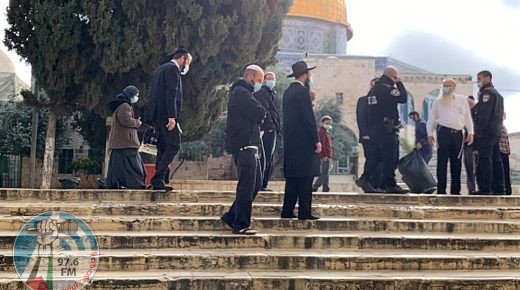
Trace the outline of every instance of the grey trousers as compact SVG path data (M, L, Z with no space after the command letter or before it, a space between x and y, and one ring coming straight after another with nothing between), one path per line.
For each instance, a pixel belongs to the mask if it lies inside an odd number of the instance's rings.
M476 192L476 171L475 173L476 165L476 157L474 153L473 154L473 150L472 146L469 146L465 144L464 147L464 166L466 171L467 179L467 183L468 193L471 193Z
M326 161L322 159L321 162L321 173L320 177L316 180L314 184L313 189L317 189L322 186L323 186L323 190L326 191L330 190L329 185L329 178L330 158Z

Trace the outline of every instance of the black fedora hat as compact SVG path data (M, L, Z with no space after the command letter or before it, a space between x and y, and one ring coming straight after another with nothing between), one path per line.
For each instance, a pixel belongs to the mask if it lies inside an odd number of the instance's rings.
M291 74L286 77L298 77L307 72L316 68L316 66L314 67L309 68L306 62L304 61L299 61L292 65L292 74Z

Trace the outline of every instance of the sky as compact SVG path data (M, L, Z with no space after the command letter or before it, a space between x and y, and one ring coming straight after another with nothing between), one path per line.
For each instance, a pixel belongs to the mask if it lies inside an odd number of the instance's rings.
M493 73L495 86L504 97L507 117L505 124L510 132L520 132L520 124L520 88L520 0L347 0L348 19L354 31L354 37L347 45L347 53L353 55L389 56L436 73L445 74L466 74L474 76L480 71L486 69ZM478 91L475 85L474 96Z
M378 56L389 56L436 73L447 74L466 74L475 76L477 72L487 69L493 72L495 86L504 97L507 116L506 125L510 132L520 132L520 114L514 111L520 110L520 29L520 0L351 0L347 0L348 19L354 30L354 37L348 44L348 54L353 55ZM13 52L9 52L1 43L0 49L10 56L15 65L17 73L24 82L30 83L30 67L26 64ZM5 12L10 0L0 0L0 40L4 39L4 30L7 26Z

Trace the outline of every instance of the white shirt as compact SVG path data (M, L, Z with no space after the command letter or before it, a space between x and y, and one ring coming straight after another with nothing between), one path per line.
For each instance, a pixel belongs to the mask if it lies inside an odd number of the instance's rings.
M434 134L438 125L457 130L461 130L466 129L470 135L474 135L474 127L470 109L467 101L467 97L455 94L453 102L450 104L446 105L444 101L439 98L435 100L432 106L428 120L427 125L428 136L434 136Z

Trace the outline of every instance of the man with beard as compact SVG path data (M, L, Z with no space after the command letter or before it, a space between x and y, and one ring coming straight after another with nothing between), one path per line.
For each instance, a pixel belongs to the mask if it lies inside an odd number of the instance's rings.
M474 149L477 153L477 181L479 189L478 195L501 195L505 194L504 183L504 175L503 166L500 154L500 148L499 144L504 115L504 107L503 98L494 87L492 83L492 74L488 71L482 71L477 76L479 89L479 101L476 108L476 137Z
M437 194L446 194L447 180L447 168L449 160L451 175L451 189L450 191L452 195L460 195L461 187L461 168L462 164L461 160L464 143L464 135L463 131L465 127L468 133L466 140L468 145L473 144L474 129L471 114L466 97L456 94L456 81L450 78L443 81L440 95L433 103L427 126L429 142L433 146L435 143L434 132L437 136L437 177L438 181Z
M157 155L155 167L155 174L151 180L151 184L154 190L161 190L172 191L171 187L166 185L169 181L169 166L180 149L181 143L181 131L180 127L183 98L183 92L181 76L188 72L192 57L190 53L184 49L179 49L173 55L172 60L160 66L155 72L150 91L150 101L145 110L145 123L151 123L154 127L157 138Z
M294 210L297 200L299 205L298 219L303 220L315 220L319 218L311 213L312 199L312 194L313 178L320 175L320 163L319 154L322 150L322 145L319 140L316 121L311 102L312 71L315 67L309 68L306 62L300 61L291 66L293 73L287 77L295 77L295 79L284 93L283 100L283 116L284 120L283 124L284 140L284 172L286 180L284 201L281 218L297 218L294 214Z

